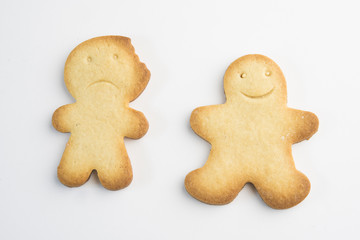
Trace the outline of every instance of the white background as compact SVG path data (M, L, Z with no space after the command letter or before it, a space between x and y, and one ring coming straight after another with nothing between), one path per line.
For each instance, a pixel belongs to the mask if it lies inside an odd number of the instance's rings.
M360 18L358 1L200 1L7 1L1 0L0 6L0 239L244 239L359 239L360 216L360 158L359 154L360 116L359 100L360 84ZM288 87L288 106L316 113L320 120L320 129L311 140L293 146L293 154L297 168L308 176L312 184L310 195L297 206L287 210L275 210L265 205L252 185L247 185L233 202L224 206L211 206L195 200L185 191L183 183L186 174L204 164L211 146L195 134L188 125L191 111L198 106L224 103L222 76L229 64L237 58L250 53L260 53L268 56L278 63L286 76ZM63 83L63 67L68 54L78 44L92 37L112 34L130 37L140 59L147 65L152 74L149 84L143 93L131 106L145 114L151 126L146 136L139 140L126 140L126 146L134 169L134 180L128 188L115 192L104 189L94 175L85 185L77 188L64 187L57 179L56 170L69 135L58 132L51 126L51 115L57 107L74 101Z

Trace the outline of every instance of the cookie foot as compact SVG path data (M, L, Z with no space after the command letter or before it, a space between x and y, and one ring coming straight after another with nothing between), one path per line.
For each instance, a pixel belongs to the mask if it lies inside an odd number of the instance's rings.
M308 194L310 190L310 183L308 179L305 175L298 171L294 169L293 171L284 171L281 173L271 174L267 176L265 180L260 183L254 183L256 188L264 202L271 207L277 209L284 209L292 207L303 201Z

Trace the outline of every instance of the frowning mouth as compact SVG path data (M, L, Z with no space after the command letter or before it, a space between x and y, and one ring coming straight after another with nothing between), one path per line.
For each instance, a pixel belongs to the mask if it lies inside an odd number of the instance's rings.
M240 92L245 96L249 98L263 98L269 95L274 91L275 87L274 86L271 90L264 94L260 95L250 95L245 93L241 91Z
M118 86L116 86L113 82L106 80L100 80L93 82L88 85L87 88L88 88L96 84L103 83L110 84L115 87L118 88Z

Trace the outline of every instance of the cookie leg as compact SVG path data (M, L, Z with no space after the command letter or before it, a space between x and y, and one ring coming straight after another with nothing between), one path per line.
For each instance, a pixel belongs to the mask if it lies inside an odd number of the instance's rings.
M97 169L99 179L102 185L106 188L110 190L118 190L127 187L131 183L133 176L131 164L128 156L126 151L124 143L122 143L112 148L108 148L105 153L98 165Z
M200 201L210 204L214 204L218 205L230 203L234 199L245 184L246 180L242 175L239 168L230 164L224 157L222 153L217 151L211 150L208 160L202 168L192 171L186 176L185 183L185 187L189 194Z
M261 181L254 181L254 184L261 197L264 201L267 204L271 207L277 209L284 209L292 207L296 205L306 198L310 190L310 183L308 179L305 175L298 171L294 168L288 168L283 168L279 169L274 172L269 171L261 177Z
M72 187L77 187L82 185L88 180L93 169L86 160L87 160L87 156L83 156L84 153L73 147L68 145L65 150L60 163L57 170L57 174L60 182L67 186Z

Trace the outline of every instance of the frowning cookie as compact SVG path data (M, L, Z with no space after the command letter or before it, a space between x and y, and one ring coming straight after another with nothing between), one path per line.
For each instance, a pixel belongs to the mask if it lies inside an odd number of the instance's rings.
M148 122L142 113L129 107L129 103L137 98L145 88L150 78L150 73L144 64L139 61L129 38L118 36L105 36L91 39L79 44L70 54L65 65L64 78L67 89L76 100L75 103L63 106L56 110L52 119L53 126L60 132L72 132L58 168L58 178L63 184L73 187L81 185L87 181L92 171L96 170L101 183L106 189L115 190L128 186L132 180L132 169L124 143L124 137L138 139L145 135L148 129Z

